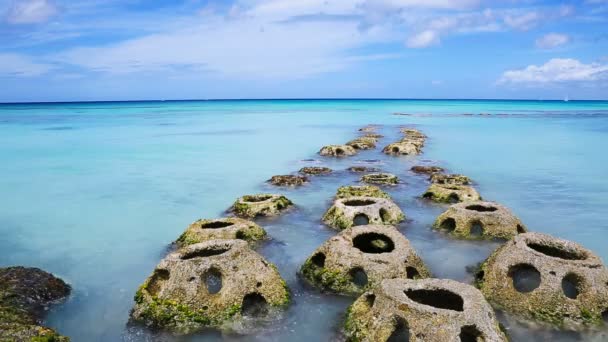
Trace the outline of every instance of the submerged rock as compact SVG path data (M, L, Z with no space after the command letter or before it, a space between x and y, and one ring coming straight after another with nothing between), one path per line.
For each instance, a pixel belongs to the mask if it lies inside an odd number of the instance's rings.
M299 172L304 174L315 175L328 174L332 172L332 169L331 169L327 167L304 167L299 170Z
M342 230L354 226L374 224L394 225L404 220L405 216L399 207L389 199L385 198L359 196L355 197L340 198L334 201L333 206L327 211L323 217L323 222L333 228Z
M269 180L267 181L271 184L277 186L300 186L308 182L308 178L303 176L293 175L275 175Z
M453 203L473 201L478 201L482 199L478 192L473 187L466 185L446 185L433 183L426 191L423 195L423 198L429 199L441 203Z
M406 138L413 139L426 139L427 137L425 134L418 130L413 128L406 128L408 127L400 129L400 132L406 136Z
M366 138L370 138L379 139L384 137L383 135L376 133L367 133L362 136L362 137Z
M327 145L329 146L324 146L319 152L319 154L323 156L327 156L342 157L355 155L357 153L356 149L351 146L345 145Z
M262 227L251 221L234 217L229 218L211 219L205 219L199 220L191 224L186 230L178 239L175 243L180 247L182 247L210 240L227 239L238 239L253 242L266 238L266 232Z
M398 184L399 180L398 177L392 174L386 173L371 173L373 174L368 174L361 177L361 181L367 183L371 184L394 185Z
M300 271L302 276L315 286L332 292L349 295L356 295L379 284L383 279L400 278L423 278L431 275L407 239L392 226L380 225L367 225L345 230L328 240L311 255L302 266Z
M379 286L361 295L348 310L344 329L348 341L418 341L433 342L456 341L507 341L506 337L499 327L499 323L491 307L478 290L469 285L446 279L425 279L419 280L397 279L389 279L381 282Z
M237 216L247 218L254 218L258 216L276 216L289 207L294 204L284 196L275 194L257 194L255 195L246 195L238 199L229 210Z
M598 326L608 317L608 271L598 256L576 243L539 233L527 233L518 235L495 251L481 266L476 276L477 283L481 290L489 301L504 310L521 316L526 319L541 321L567 329L578 330Z
M440 215L436 220L433 226L436 229L444 230L457 237L468 239L509 239L518 234L527 232L527 230L521 221L506 207L494 202L472 201L452 205L448 210Z
M417 166L413 166L411 169L412 172L422 174L431 174L440 173L445 171L442 167L436 166L425 166L419 165Z
M375 132L379 126L377 125L368 125L359 129L360 132Z
M383 148L383 153L391 155L416 155L421 153L421 146L410 141L400 141L398 142L392 143Z
M284 281L274 266L248 247L246 241L236 240L213 240L192 245L170 254L159 263L153 273L138 290L135 296L135 305L130 316L135 320L142 322L149 326L165 329L176 333L185 334L212 327L228 330L239 329L245 319L261 320L286 306L290 300L289 292Z
M68 342L69 338L57 334L54 330L38 325L43 318L49 305L68 296L72 288L62 280L38 268L10 267L0 269L0 341L47 341Z
M357 150L363 150L372 149L376 148L376 145L377 139L372 137L360 137L346 143L346 145L350 146Z
M369 185L362 186L343 186L337 189L336 198L364 197L368 197L383 198L390 199L390 195L379 188L380 187Z
M469 185L472 183L470 178L466 176L457 174L442 174L436 173L431 175L429 180L433 183L447 185Z
M348 171L356 173L375 172L381 171L377 168L364 166L352 166L347 169Z

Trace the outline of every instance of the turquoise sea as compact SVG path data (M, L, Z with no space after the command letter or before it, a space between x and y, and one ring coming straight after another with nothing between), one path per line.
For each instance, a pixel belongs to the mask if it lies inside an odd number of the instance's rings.
M399 226L436 276L470 282L472 277L465 268L481 261L498 245L492 242L461 242L430 230L431 223L446 208L420 199L427 180L408 171L411 166L424 162L437 164L472 177L483 197L509 206L531 230L547 233L581 243L608 262L608 102L592 101L339 100L249 100L245 101L208 101L18 104L0 104L0 266L21 265L41 267L67 280L73 287L73 294L64 304L52 308L45 323L77 341L196 341L200 340L323 341L338 339L339 327L350 298L327 295L306 286L295 274L301 264L321 243L336 233L319 222L338 186L357 183L359 176L343 170L352 165L373 165L398 175L404 183L388 190L409 218ZM296 203L297 208L276 219L258 220L273 238L257 250L275 264L293 291L294 301L284 318L249 337L224 336L216 332L178 338L127 324L134 293L182 231L195 219L220 217L238 196L258 192L282 192ZM316 155L322 145L343 143L357 136L357 129L368 124L382 124L380 148L337 161ZM415 157L388 157L379 152L382 146L397 139L399 125L415 126L429 136L423 155ZM602 340L608 337L556 332L524 326L506 314L500 316L514 341L543 341ZM272 175L292 173L306 165L325 165L339 171L331 176L313 178L309 185L295 189L276 189L265 183Z

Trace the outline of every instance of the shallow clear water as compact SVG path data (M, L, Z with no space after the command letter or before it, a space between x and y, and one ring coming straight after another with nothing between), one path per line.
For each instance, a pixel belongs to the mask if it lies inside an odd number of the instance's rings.
M51 310L46 323L77 341L111 341L240 339L214 332L179 339L126 325L135 291L187 225L198 218L220 217L239 195L260 192L282 192L297 204L297 208L276 219L258 219L273 239L259 247L259 252L276 264L294 292L294 302L283 319L244 339L305 341L337 338L344 310L353 299L322 294L301 282L295 272L311 252L336 232L322 225L319 220L339 185L357 183L359 175L341 171L329 176L314 177L309 185L296 189L276 189L263 182L273 175L292 173L306 165L325 165L340 171L357 164L371 164L398 175L404 183L388 190L409 218L399 228L408 237L436 277L471 281L465 267L479 263L496 247L496 243L455 241L429 229L435 217L446 208L417 198L427 186L425 178L408 172L411 166L427 160L473 178L483 197L509 206L534 231L545 232L581 243L608 261L608 222L605 218L608 194L608 102L448 101L345 100L341 101L231 101L0 105L0 266L15 265L37 266L61 276L72 284L75 290L66 303ZM315 154L322 145L345 142L357 136L357 129L369 123L382 124L381 133L386 135L379 148L340 160L328 159ZM399 125L414 125L430 136L420 157L386 157L378 149L397 139ZM599 339L607 336L584 336L525 328L506 315L502 319L516 341ZM508 115L461 115L483 113ZM417 115L391 115L397 112Z

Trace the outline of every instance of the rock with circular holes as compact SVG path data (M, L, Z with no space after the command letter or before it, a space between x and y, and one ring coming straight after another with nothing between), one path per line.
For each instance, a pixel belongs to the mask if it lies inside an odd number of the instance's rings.
M38 268L17 267L0 268L0 341L46 341L67 342L69 338L59 335L54 330L37 325L44 317L49 305L69 295L71 287L62 280Z
M388 145L383 149L383 153L391 155L416 155L421 153L421 146L411 141L407 141L402 141L396 142Z
M397 279L383 280L378 287L361 295L351 306L348 311L345 324L345 333L349 341L419 341L430 342L487 341L498 342L507 340L491 307L478 290L469 285L446 279L425 279L419 280Z
M300 173L311 175L315 175L328 174L332 172L332 169L331 169L327 167L304 167L299 170Z
M377 139L373 137L360 137L346 143L346 145L350 146L357 150L363 150L372 149L376 148L376 145Z
M323 222L333 228L341 230L355 226L371 224L378 224L391 225L396 224L404 220L405 215L397 205L389 199L385 198L356 196L354 197L340 198L334 201L333 206L327 211L323 217Z
M135 297L135 305L131 314L132 318L147 325L172 331L178 333L191 333L207 327L215 327L223 329L239 329L245 320L250 318L262 320L278 312L289 303L290 295L285 283L274 266L248 247L247 242L240 240L213 240L186 247L165 257L157 266L153 273L140 288Z
M373 184L390 185L394 185L398 184L399 180L398 177L392 174L386 173L370 173L372 174L368 174L361 177L361 181L366 183Z
M495 251L481 266L476 276L477 284L488 300L504 310L521 316L526 319L534 319L569 329L580 329L599 325L608 313L608 271L599 257L576 243L539 233L527 233L518 235Z
M470 178L466 176L457 174L445 174L435 173L430 175L430 182L434 183L446 185L469 185L472 183Z
M521 221L506 207L494 202L473 201L454 204L437 218L433 226L436 229L444 230L457 237L468 239L509 239L518 234L527 232L527 230Z
M478 201L482 199L476 190L472 186L464 185L454 185L432 184L430 186L423 195L423 197L440 203L454 203L472 201Z
M412 172L422 174L431 174L440 173L445 171L442 167L436 166L427 166L419 165L417 166L413 166L411 169Z
M308 182L308 178L304 176L294 175L275 175L269 180L267 181L271 184L277 186L290 186L294 187L296 186L300 186Z
M284 196L275 194L258 194L254 195L246 195L238 199L229 210L239 217L250 218L254 218L258 216L275 216L294 204Z
M191 224L181 236L177 239L176 244L181 247L210 240L225 239L238 239L253 242L261 240L266 237L266 232L262 227L251 221L234 217L229 218L209 219L199 220Z
M378 187L370 185L366 185L362 186L343 186L337 189L336 198L364 197L368 197L383 198L390 199L390 195L389 195Z
M342 157L355 155L357 153L356 149L351 146L345 145L329 145L321 148L319 152L319 154L323 156L327 156Z
M416 129L410 128L403 128L399 131L403 134L408 138L415 139L425 139L427 138L425 134L424 134L420 131Z
M349 167L347 170L351 172L358 173L376 172L381 171L377 168L364 166L351 166L353 167Z
M375 286L385 279L396 278L425 278L431 275L407 239L392 226L380 225L366 225L345 230L328 240L312 254L301 267L301 273L311 284L324 290L342 294L355 295Z

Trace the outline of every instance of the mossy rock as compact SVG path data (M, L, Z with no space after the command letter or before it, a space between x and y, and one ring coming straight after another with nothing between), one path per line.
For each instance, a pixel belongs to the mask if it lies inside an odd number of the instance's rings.
M370 173L372 174L368 174L361 177L361 181L370 184L391 185L395 185L399 183L399 181L398 177L392 174L386 173Z
M446 185L469 185L473 183L470 178L466 176L458 174L444 174L434 173L436 174L431 174L430 179L431 183Z
M209 219L204 219L198 220L190 225L182 235L177 239L176 244L180 247L182 247L210 240L227 239L237 239L244 240L248 242L256 242L263 239L267 236L266 232L262 227L251 221L234 217L229 218Z
M69 338L61 335L52 329L33 324L4 323L0 321L0 342L70 342Z
M419 145L414 143L410 141L400 141L398 142L392 143L384 147L382 153L390 155L417 155L421 153L421 149Z
M356 197L339 198L335 200L333 206L327 211L323 217L323 222L332 228L341 230L359 225L375 224L394 225L404 220L406 216L397 205L389 199L376 197L367 197L360 196Z
M269 183L276 186L295 187L303 185L308 182L308 178L303 176L295 175L276 175L271 177L272 178L268 180L268 184Z
M372 167L362 166L351 166L353 167L349 167L347 170L354 173L360 173L379 172L380 170L380 169Z
M378 286L360 296L348 309L344 329L347 341L356 341L369 342L406 340L423 342L466 341L507 341L492 308L486 301L480 291L469 285L446 279L423 279L419 280L399 279L386 279Z
M466 239L503 239L507 240L518 234L527 232L525 225L506 207L494 202L474 201L455 204L437 218L433 226L433 228L445 231L456 237Z
M464 185L447 185L432 183L423 195L424 198L440 203L454 203L476 201L480 201L482 199L478 192L472 186Z
M332 169L331 169L327 167L304 167L299 170L300 173L311 175L319 175L328 174L332 172Z
M331 238L320 247L305 261L300 270L301 275L311 284L323 290L346 295L356 295L379 284L383 279L398 278L424 278L430 276L430 273L407 239L392 226L380 225L359 226L345 230L336 236Z
M320 155L324 156L343 157L355 155L357 152L357 150L351 146L347 145L329 145L321 148L319 152Z
M520 317L525 321L534 320L569 330L584 330L600 328L608 317L608 271L599 257L580 245L573 242L538 233L526 233L518 235L496 250L481 266L476 275L476 283L489 301L499 308Z
M243 329L245 321L256 325L281 312L290 301L289 290L274 265L249 248L246 242L241 240L213 240L191 245L169 255L160 262L153 273L138 290L135 296L135 305L131 314L133 320L142 322L147 325L181 334L188 334L210 327L230 331Z
M376 148L376 145L377 139L372 137L360 137L346 143L346 145L350 146L356 149L357 150L365 150L372 149Z
M376 186L370 185L365 185L361 186L343 186L337 189L336 198L364 197L370 197L391 199L390 195Z
M422 174L427 174L431 175L432 174L441 173L445 171L443 167L436 166L416 165L418 166L413 166L410 170L415 173Z
M294 204L284 196L275 194L256 194L254 195L246 195L239 198L233 205L230 210L232 212L237 216L245 218L254 218L258 216L276 216Z

